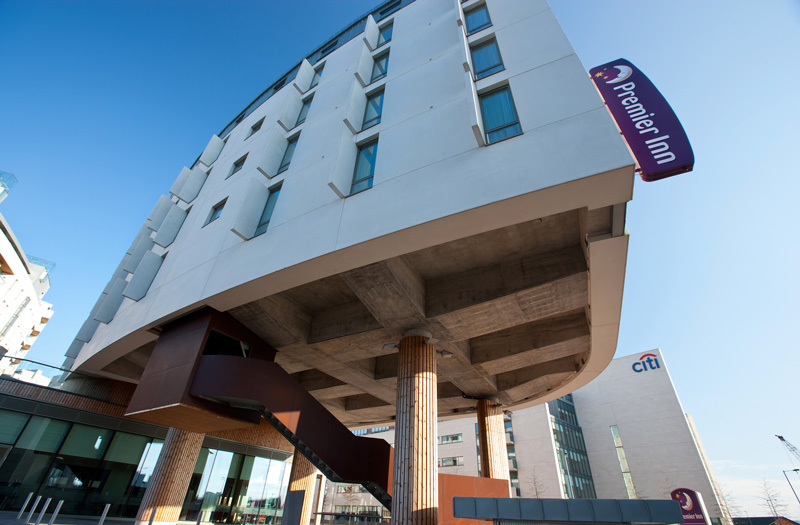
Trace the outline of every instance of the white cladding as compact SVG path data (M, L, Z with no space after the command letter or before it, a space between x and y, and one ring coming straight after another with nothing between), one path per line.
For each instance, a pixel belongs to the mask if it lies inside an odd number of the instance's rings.
M450 0L416 1L378 22L378 26L393 23L392 40L371 53L363 34L347 42L313 66L325 65L318 85L304 92L302 98L314 97L304 123L286 132L283 127L298 120L300 93L311 80L311 67L305 62L299 75L245 118L222 140L212 139L200 160L211 162L208 178L200 174L205 163L183 171L172 190L174 204L158 230L135 243L124 269L135 274L146 249L164 259L143 297L137 287L132 299L121 295L127 283L117 283L94 318L103 321L73 363L95 370L156 337L145 329L202 304L223 310L333 274L459 238L580 207L597 208L625 202L632 196L632 159L604 105L545 0L486 0L493 26L468 38L470 44L494 34L506 69L474 83L478 93L509 85L524 134L481 148L472 130L477 109L463 66L469 57L458 13L481 2L460 3ZM373 188L347 197L358 146L376 139L378 146ZM267 232L252 237L253 220L242 216L243 205L252 213L263 207L251 199L253 185L280 192ZM381 123L354 135L344 120L354 126L362 124L351 106L379 88L385 90ZM365 53L372 56L389 51L388 76L362 89L355 73ZM299 138L288 170L275 173L289 139ZM594 185L577 191L560 190L571 180ZM212 209L223 207L218 219L210 221ZM617 325L599 318L598 326ZM254 125L263 119L262 127L251 134ZM203 182L196 197L193 184Z

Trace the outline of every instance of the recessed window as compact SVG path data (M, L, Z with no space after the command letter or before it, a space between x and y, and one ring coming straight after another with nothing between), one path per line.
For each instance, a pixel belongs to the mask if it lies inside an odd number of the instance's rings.
M484 4L465 12L464 15L466 20L467 34L470 35L488 27L492 25L486 5Z
M352 195L372 187L376 161L378 139L373 141L360 147L359 147L350 194Z
M386 76L388 68L389 53L387 52L374 58L374 64L371 78L370 82L373 82L377 80Z
M380 123L381 120L384 91L380 90L381 91L368 96L364 117L361 130L363 130Z
M225 205L227 198L212 207L212 208L208 218L205 224L208 224L214 221L220 217L223 209Z
M338 41L339 40L335 40L325 45L320 51L320 55L319 59L329 54L336 49Z
M245 163L247 156L248 155L245 155L236 161L235 161L229 174L227 178L231 176L236 173L242 169Z
M271 189L271 190L258 224L255 235L259 235L267 230L272 215L281 190L281 184Z
M379 29L379 35L377 45L379 47L391 41L393 29L393 24L389 24Z
M395 0L381 9L379 13L378 19L381 19L398 10L401 6L401 0Z
M298 141L299 135L289 140L286 149L277 173L281 173L287 170L290 164Z
M483 43L475 46L471 48L472 61L475 71L474 70L476 80L480 79L503 70L504 68L497 43L495 38Z
M463 456L459 456L457 457L447 457L439 458L438 463L438 467L462 466L464 464L463 460Z
M295 126L297 126L301 124L305 121L313 99L313 95L304 101L297 119Z
M321 65L315 69L314 76L312 79L309 89L310 89L318 85L319 82L324 68L324 64Z
M273 91L277 91L284 85L286 81L286 77L284 77L280 79L273 85Z
M507 86L500 89L481 95L480 100L483 117L484 125L486 131L487 143L490 144L521 134L522 130L516 113L510 90Z
M247 138L248 138L253 135L260 130L263 124L264 120L264 118L260 120L252 126L249 133Z

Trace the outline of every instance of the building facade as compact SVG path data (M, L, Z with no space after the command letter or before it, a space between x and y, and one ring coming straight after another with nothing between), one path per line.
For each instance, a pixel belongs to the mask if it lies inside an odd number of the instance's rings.
M504 493L509 478L508 429L501 410L519 410L558 399L597 377L613 358L619 326L628 241L624 210L632 195L635 164L597 92L545 0L386 1L328 40L275 82L210 141L198 158L182 170L167 194L159 198L66 353L64 368L131 387L124 414L140 421L171 426L159 463L163 474L147 488L136 520L170 524L183 516L176 513L178 495L191 490L190 467L196 464L202 434L253 428L267 421L296 448L289 491L304 493L301 522L308 522L315 466L331 480L361 483L401 524L420 512L433 524L438 513L436 420L465 418L440 448L479 436L481 465L482 485ZM382 441L355 436L347 429L394 425L394 452ZM463 455L439 455L440 468L468 468ZM580 459L567 454L565 468ZM524 490L521 477L511 487Z
M5 218L0 214L0 290L0 374L12 375L53 314L52 305L44 301L43 297L50 288L50 274L54 266L52 262L26 255ZM9 173L0 172L0 202L6 198L16 182L16 177Z
M657 350L618 358L593 382L571 394L545 404L504 414L512 496L536 498L668 499L672 491L679 488L688 488L702 493L712 524L731 525L731 519L690 416L684 412L669 374L663 355ZM438 464L440 473L476 476L480 471L476 423L471 418L438 422ZM326 512L368 514L375 504L368 494L348 484L328 484L324 507ZM392 441L392 430L374 429L373 435Z

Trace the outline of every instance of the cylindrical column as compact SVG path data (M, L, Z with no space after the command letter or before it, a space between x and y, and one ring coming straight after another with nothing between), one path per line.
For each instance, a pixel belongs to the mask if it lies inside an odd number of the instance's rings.
M430 339L430 335L415 331L405 335L399 346L394 455L394 468L391 521L392 525L436 525L438 521L438 486L436 428L437 418L437 385L435 344L425 344Z
M300 525L309 525L311 517L316 477L316 469L310 461L303 455L297 451L295 451L293 459L289 482L288 491L296 491L301 490L305 491L301 516Z
M509 472L508 457L505 440L505 433L502 408L500 404L494 401L486 399L479 399L477 405L477 417L481 463L481 473L483 477L509 480Z
M163 524L175 524L178 520L194 467L202 445L204 434L190 432L170 427L157 462L138 511L136 519L137 525L146 524L151 520L152 509L156 508L154 523Z

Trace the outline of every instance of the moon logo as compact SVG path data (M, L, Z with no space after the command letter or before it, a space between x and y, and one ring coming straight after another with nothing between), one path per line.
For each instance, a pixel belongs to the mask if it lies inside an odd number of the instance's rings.
M687 493L683 492L681 500L685 499L685 503L681 502L681 508L686 511L691 511L693 508L693 503L691 498Z
M615 66L613 67L620 71L616 78L613 79L606 82L607 84L618 83L623 81L630 77L632 73L632 69L630 67L623 65L619 66Z

